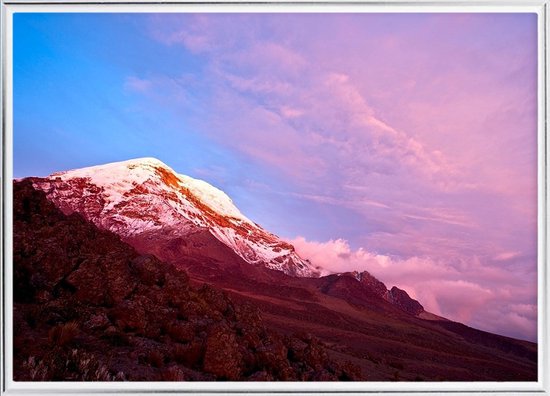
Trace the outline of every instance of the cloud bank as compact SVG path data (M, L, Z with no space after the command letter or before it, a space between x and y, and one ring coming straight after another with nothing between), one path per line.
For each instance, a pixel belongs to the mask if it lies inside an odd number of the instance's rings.
M517 271L501 268L490 268L477 258L471 258L469 263L458 262L450 263L442 261L438 262L426 257L410 257L405 259L373 253L361 248L353 250L345 240L340 239L323 242L308 241L301 236L290 241L302 257L309 259L316 265L322 267L323 275L333 273L366 270L385 283L388 289L395 285L405 290L414 298L420 301L427 311L495 333L504 333L511 336L536 340L537 316L533 297L537 291L523 288L517 281ZM515 256L507 252L498 257L494 257L494 261L511 259ZM536 277L532 275L529 283L535 281ZM507 329L501 328L504 322ZM526 301L521 304L516 301Z

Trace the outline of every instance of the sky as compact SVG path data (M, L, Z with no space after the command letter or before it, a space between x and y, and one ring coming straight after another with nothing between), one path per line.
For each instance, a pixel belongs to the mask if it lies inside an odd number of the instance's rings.
M226 192L244 214L272 232L292 242L300 254L329 271L367 270L388 285L403 288L429 311L487 331L535 341L537 336L537 18L535 14L110 14L19 14L14 15L13 99L14 103L14 177L44 176L57 171L142 157L156 157L180 173L205 180Z

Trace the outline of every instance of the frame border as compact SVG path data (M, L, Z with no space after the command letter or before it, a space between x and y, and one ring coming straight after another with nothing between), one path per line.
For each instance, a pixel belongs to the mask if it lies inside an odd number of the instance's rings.
M548 287L550 280L548 268L548 248L550 241L548 230L548 215L550 208L548 185L548 157L550 142L547 138L550 104L548 100L548 43L550 39L548 12L550 0L489 0L475 1L353 0L316 0L276 1L208 0L204 1L152 0L0 0L1 40L0 44L1 58L0 104L2 109L0 120L2 136L0 158L2 166L0 195L2 220L0 251L2 255L2 295L1 360L2 393L17 395L32 394L85 394L92 395L139 394L143 395L175 393L190 394L318 394L424 394L428 395L459 394L480 395L489 394L512 395L534 395L549 394L550 368L550 334L548 314ZM465 12L484 13L530 12L538 14L538 160L538 246L537 250L538 292L538 382L430 382L420 383L406 382L379 382L329 383L269 382L265 383L237 382L127 382L123 383L93 382L13 382L11 362L13 357L12 322L12 212L13 86L12 82L13 36L13 14L17 12L125 13L250 12L303 12L416 13L440 12L451 13Z

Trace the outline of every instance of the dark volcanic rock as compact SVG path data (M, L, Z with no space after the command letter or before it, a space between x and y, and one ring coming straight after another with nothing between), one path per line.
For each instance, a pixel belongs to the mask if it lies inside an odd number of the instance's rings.
M362 305L372 305L376 301L371 297L374 295L383 299L398 308L414 316L424 312L424 308L418 301L411 298L405 291L394 286L391 290L387 289L384 283L379 280L366 271L360 272L355 271L350 273L344 273L337 276L333 275L324 278L332 279L324 289L325 293L340 297L346 299L346 301Z
M356 277L360 282L368 287L381 297L387 297L388 291L385 284L377 279L373 276L367 271L360 272L362 273L357 273Z
M424 311L423 307L418 301L413 299L409 296L407 292L394 286L389 292L389 300L394 304L405 311L413 315L417 315Z
M203 368L207 372L212 373L221 379L232 380L236 380L240 378L242 370L243 362L242 356L239 350L239 346L236 335L230 328L223 324L219 324L210 328L206 340L206 345Z

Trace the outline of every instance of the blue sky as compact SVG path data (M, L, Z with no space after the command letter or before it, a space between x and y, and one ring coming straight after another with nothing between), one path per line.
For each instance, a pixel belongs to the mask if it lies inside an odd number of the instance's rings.
M300 253L333 270L367 269L388 284L405 288L431 311L491 331L532 339L536 336L536 14L21 14L14 14L14 177L44 176L57 171L141 157L156 157L181 173L205 180L226 191L245 215L294 243Z
M148 155L176 156L176 150L196 160L201 157L192 147L197 143L183 144L191 138L200 139L199 135L181 137L187 126L159 105L145 111L142 102L124 89L125 78L130 74L156 70L170 76L171 71L178 70L198 71L201 66L193 57L186 56L184 51L175 53L162 46L155 45L140 28L146 17L129 17L122 15L41 15L15 14L14 77L15 126L14 163L15 176L36 174L45 175L55 170ZM156 136L163 138L155 139L155 130L163 131Z
M202 108L214 94L208 84L199 81L197 89L185 97L185 106L174 109L173 102L178 100L178 88L188 89L181 80L181 75L200 75L207 66L204 58L183 49L160 45L147 28L151 24L150 17L145 15L57 14L16 14L14 36L14 177L34 175L44 176L56 171L139 157L152 156L160 159L181 173L205 179L226 191L247 214L276 232L291 236L296 232L281 214L257 202L258 198L242 190L256 181L268 178L270 183L278 184L277 175L267 169L256 171L257 165L233 152L207 135L201 134L198 118L209 118L208 109ZM138 96L131 88L132 80L159 75L173 85L154 98ZM308 234L318 233L321 239L329 236L321 231L323 222L317 215L295 219ZM296 213L309 212L308 203L280 197Z

